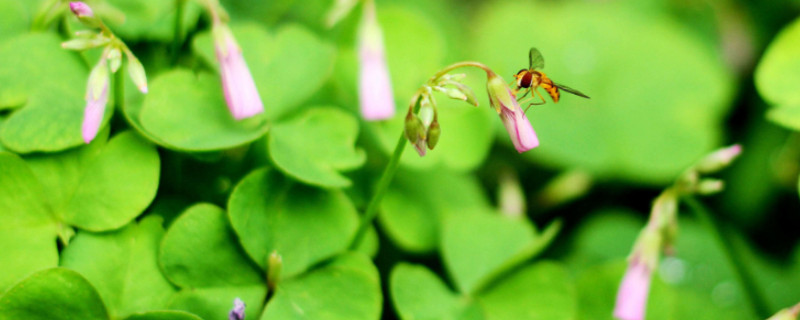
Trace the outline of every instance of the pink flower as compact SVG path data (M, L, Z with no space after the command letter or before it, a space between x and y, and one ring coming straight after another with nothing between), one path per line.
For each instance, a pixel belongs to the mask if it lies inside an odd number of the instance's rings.
M359 95L360 109L364 118L368 120L380 120L390 118L394 115L395 111L394 99L389 76L389 72L385 57L382 33L376 17L375 9L373 1L367 1L364 5L364 12L360 27L358 43L358 51L360 64L359 77Z
M215 52L220 65L221 79L226 102L231 113L235 119L239 120L253 116L264 111L264 107L251 74L240 49L230 29L219 21L215 21L212 30L214 37Z
M105 57L101 58L100 62L94 67L89 76L87 85L86 104L82 126L82 136L86 144L91 142L96 136L100 128L108 98L110 82L109 72Z
M629 265L621 284L616 299L616 303L613 314L615 318L623 320L644 320L652 272L649 266L638 259L634 258Z
M94 16L93 13L92 9L86 4L83 2L78 1L74 2L70 2L69 5L70 9L76 17L81 18L89 18Z
M245 304L241 299L237 297L234 301L234 305L233 309L230 310L229 315L229 320L241 320L245 319Z
M539 145L539 141L533 128L524 112L520 107L515 97L502 78L493 73L487 71L487 89L491 104L499 114L508 133L517 151L521 153L536 147Z

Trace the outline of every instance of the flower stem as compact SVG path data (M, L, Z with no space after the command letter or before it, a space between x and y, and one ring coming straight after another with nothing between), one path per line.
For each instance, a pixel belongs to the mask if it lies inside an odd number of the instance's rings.
M481 63L472 61L463 61L465 62L460 62L452 64L442 69L435 74L431 79L431 81L435 80L452 71L459 68L466 67L476 67L481 69L487 72L493 72L487 66Z
M400 133L400 137L393 154L382 175L376 187L375 192L372 197L360 222L359 226L351 244L349 249L353 250L359 246L368 228L376 216L378 211L378 207L390 184L398 168L401 157L407 143L404 133Z
M768 318L770 315L767 305L761 290L757 285L750 271L745 264L741 257L734 248L730 241L723 232L720 222L714 220L710 211L700 202L692 196L684 196L685 203L692 209L699 219L713 235L717 243L724 252L729 264L749 301L754 311L759 318Z
M177 63L180 49L182 45L183 40L182 19L183 14L185 5L185 0L175 0L175 11L176 13L174 23L174 30L171 54L171 61L174 66Z
M114 75L114 79L113 83L114 87L114 107L118 112L122 112L124 108L124 98L125 68L124 64L122 64Z

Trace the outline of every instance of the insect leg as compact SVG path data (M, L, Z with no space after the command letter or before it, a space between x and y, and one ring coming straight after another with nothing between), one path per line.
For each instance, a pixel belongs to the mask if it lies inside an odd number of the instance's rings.
M546 101L544 98L537 90L533 89L530 91L533 91L535 96L538 96L541 100L542 101L538 103L532 102L526 107L525 112L526 113L531 106L536 105L541 105L546 103ZM532 95L531 99L535 98Z

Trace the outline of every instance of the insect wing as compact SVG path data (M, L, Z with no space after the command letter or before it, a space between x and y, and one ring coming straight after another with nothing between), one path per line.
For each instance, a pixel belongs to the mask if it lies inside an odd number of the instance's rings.
M591 98L586 95L577 90L571 88L561 84L555 84L556 87L562 90L581 97L589 99Z
M531 48L529 52L529 69L540 69L544 68L544 59L539 50L535 48Z

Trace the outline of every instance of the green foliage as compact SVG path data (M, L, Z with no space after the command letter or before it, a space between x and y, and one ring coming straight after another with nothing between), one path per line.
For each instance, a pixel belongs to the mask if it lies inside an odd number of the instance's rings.
M173 287L161 273L157 259L157 251L164 233L160 217L150 216L138 223L132 223L122 229L108 233L79 233L61 255L61 266L77 271L93 285L106 305L110 315L115 318L123 318L134 313L165 308L174 291Z
M7 319L92 319L110 319L99 295L88 281L77 272L63 268L52 268L33 274L12 288L0 298L0 316Z
M248 255L261 267L265 269L269 254L275 251L283 257L284 264L282 271L283 278L293 276L306 270L311 266L346 249L355 231L357 222L357 213L351 202L341 191L318 189L298 184L282 176L274 170L260 169L254 171L242 180L233 191L228 205L231 223Z
M31 33L21 35L0 43L0 59L5 65L0 72L0 110L9 108L16 109L3 125L0 135L0 141L8 149L21 153L40 151L54 152L77 146L83 143L80 133L84 103L83 99L88 72L76 54L65 50L54 50L60 47L59 39L54 34L38 33ZM41 61L47 61L47 68L42 68ZM110 112L107 112L103 122L110 118Z
M288 175L306 183L323 187L347 187L351 185L350 180L340 174L339 170L349 170L357 168L363 164L366 158L362 149L354 149L351 145L355 143L357 132L353 129L357 129L356 120L350 115L336 109L324 108L315 108L301 114L294 119L275 125L269 137L269 150L270 156L276 166Z
M800 130L800 94L797 89L800 84L800 76L798 72L800 64L796 58L800 51L800 18L786 27L781 32L768 47L757 67L755 78L756 85L763 98L774 106L767 114L768 118L776 123L793 130Z
M337 320L413 319L488 320L519 319L612 319L618 289L653 196L712 148L739 141L744 155L716 177L725 182L726 192L706 200L740 266L748 270L755 289L748 288L711 231L679 205L678 235L668 255L661 255L650 286L646 319L761 319L769 317L751 305L751 294L761 297L767 313L792 305L800 298L800 248L796 231L800 143L793 132L800 129L800 20L792 16L797 4L724 1L484 1L374 0L396 109L393 118L376 121L361 119L359 83L363 59L377 57L361 51L360 23L370 6L360 2L331 29L324 24L332 0L220 0L219 20L230 25L264 106L264 112L243 120L233 119L224 94L212 31L215 16L202 1L85 0L119 40L124 41L146 68L149 93L140 93L126 74L114 74L98 137L86 145L81 136L89 71L104 53L102 48L78 52L61 49L62 42L86 35L87 27L75 18L63 0L0 0L0 247L0 319L225 320L238 298L245 302L246 319L312 319ZM592 96L588 101L561 90L561 100L531 107L527 113L542 145L521 155L514 151L500 118L486 96L486 72L473 67L453 69L476 94L479 108L433 91L441 138L423 158L408 143L395 154L411 98L438 70L460 61L481 62L515 88L514 74L528 66L527 53L532 46L543 52L546 77ZM546 196L586 187L550 182L572 170L588 173L594 186L568 203L553 205ZM521 190L517 198L503 196L508 188ZM512 205L524 214L501 212ZM363 241L355 242L356 234L366 229Z

